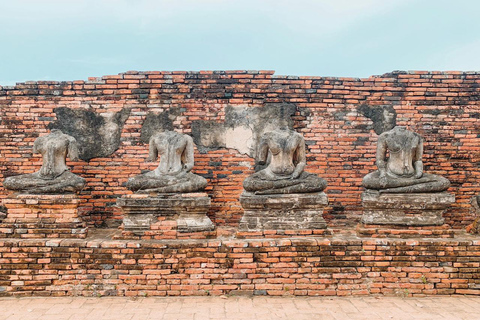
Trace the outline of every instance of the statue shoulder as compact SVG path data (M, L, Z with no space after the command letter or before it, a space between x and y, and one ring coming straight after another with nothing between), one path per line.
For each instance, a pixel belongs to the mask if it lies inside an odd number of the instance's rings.
M45 135L43 136L41 136L35 139L34 144L34 145L38 145L37 146L43 143L45 140L47 136Z
M186 134L182 134L183 137L186 141L188 143L194 144L193 138L190 135Z
M154 141L158 139L162 139L165 135L165 133L163 132L157 132L153 134L152 134L149 140L150 142Z
M294 138L300 140L298 141L303 141L305 140L302 134L299 133L295 131L292 132L294 132L293 136Z
M389 131L383 133L378 136L378 142L383 142L387 140L391 135L391 132Z
M64 134L64 136L69 142L70 143L75 143L77 142L76 138L70 135L66 134Z
M33 148L33 153L40 153L45 140L46 136L40 136L34 141Z
M412 132L414 137L419 139L422 140L423 140L423 137L419 134L415 132Z

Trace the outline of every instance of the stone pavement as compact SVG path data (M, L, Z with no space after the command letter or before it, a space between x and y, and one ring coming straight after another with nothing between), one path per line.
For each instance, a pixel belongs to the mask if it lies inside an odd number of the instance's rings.
M143 298L108 297L98 298L70 297L66 298L0 298L0 320L7 320L119 320L176 320L187 319L191 320L212 319L250 319L254 320L287 319L301 320L308 319L322 320L327 319L369 320L384 319L418 320L455 319L480 319L480 297L468 296L445 296L441 297L404 298L398 297L283 297L189 297Z

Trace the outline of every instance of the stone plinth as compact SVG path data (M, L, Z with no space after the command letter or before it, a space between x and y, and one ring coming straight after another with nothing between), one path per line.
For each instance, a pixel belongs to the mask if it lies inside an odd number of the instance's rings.
M214 225L207 215L210 205L210 199L206 193L186 193L182 194L158 194L154 195L142 194L135 194L123 196L117 200L117 204L123 212L124 236L136 235L142 238L155 239L172 239L179 238L178 234L183 233L210 232L214 230ZM211 234L205 234L206 237Z
M455 195L446 192L436 193L410 193L406 194L394 193L381 193L374 191L367 190L362 195L362 205L364 211L361 222L367 224L376 224L414 226L419 226L444 225L443 213L455 202Z
M480 216L479 218L480 212L480 207L479 203L480 199L480 195L476 195L472 197L470 202L472 206L471 209L472 214L477 218L471 224L466 227L466 231L469 233L474 234L480 234Z
M3 204L7 209L7 215L0 223L0 236L11 238L85 238L87 234L87 230L86 225L78 215L78 207L80 200L76 194L43 194L39 195L25 194L13 194L2 200Z
M256 233L260 236L262 231L267 236L271 231L286 230L319 230L326 231L327 225L322 216L324 207L328 205L328 198L324 192L315 193L291 194L256 195L245 191L240 197L240 202L244 210L244 215L241 220L239 227L239 231ZM302 232L286 232L285 234L301 235Z
M368 236L392 236L407 237L411 236L432 237L453 237L453 232L448 225L444 224L443 214L455 201L455 196L447 192L435 193L382 193L372 190L366 190L362 195L363 214L360 225L357 229L359 235Z

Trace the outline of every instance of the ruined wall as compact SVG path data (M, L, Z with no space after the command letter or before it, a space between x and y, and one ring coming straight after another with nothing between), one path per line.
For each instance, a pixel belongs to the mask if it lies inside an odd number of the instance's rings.
M0 296L52 295L57 296L156 296L219 295L224 294L263 295L334 296L380 294L401 296L447 294L480 294L480 241L469 238L457 240L344 239L340 238L328 239L317 238L262 240L222 240L132 241L110 241L98 239L83 240L77 239L42 239L32 240L0 239Z
M210 216L217 225L237 225L243 212L238 201L244 178L253 172L256 139L266 130L285 120L306 138L307 150L307 170L325 178L329 185L326 191L331 202L324 215L331 226L354 225L361 213L360 184L363 176L373 170L377 135L385 126L385 109L398 125L405 125L425 137L425 171L446 176L452 183L450 191L456 194L456 203L446 214L447 221L459 229L474 220L469 199L479 191L480 165L480 106L479 97L480 73L468 72L396 72L368 79L276 76L271 71L222 71L218 72L135 72L71 82L26 82L13 87L0 87L0 178L38 170L41 164L39 155L32 155L33 141L51 128L58 128L76 137L81 145L81 161L69 163L75 173L87 179L87 185L82 194L81 214L87 222L98 226L115 225L120 217L114 207L116 198L128 192L123 185L129 177L154 168L156 163L145 163L148 153L148 137L156 130L174 129L192 135L197 144L195 172L209 180L207 191L212 198ZM0 197L6 197L6 192L0 188Z

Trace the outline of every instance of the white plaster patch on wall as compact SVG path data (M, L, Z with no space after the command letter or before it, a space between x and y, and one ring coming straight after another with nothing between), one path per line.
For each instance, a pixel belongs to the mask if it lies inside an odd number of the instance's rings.
M249 127L245 126L238 126L240 127L227 128L225 131L225 144L226 148L230 148L235 149L241 153L246 154L252 157L255 155L255 139L253 130Z

